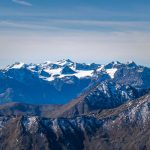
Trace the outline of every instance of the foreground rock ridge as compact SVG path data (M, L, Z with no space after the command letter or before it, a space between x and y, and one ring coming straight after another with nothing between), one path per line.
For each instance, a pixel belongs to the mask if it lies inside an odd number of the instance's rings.
M124 64L119 62L112 62L106 65L94 64L76 63L68 59L55 62L47 62L40 64L32 64L16 63L7 67L0 71L0 104L0 149L5 150L149 150L150 148L150 68L138 65L133 62Z
M92 114L86 115L82 115L69 118L60 117L58 118L47 118L43 117L26 115L27 116L7 116L5 115L0 117L0 143L1 141L0 149L12 150L14 149L18 150L22 149L27 150L33 149L62 150L75 150L77 149L82 150L86 149L93 150L103 150L121 149L125 150L127 149L131 150L142 149L149 149L150 145L149 141L150 133L150 127L149 129L150 121L150 92L144 96L140 98L135 101L130 101L116 108L101 112L96 112Z

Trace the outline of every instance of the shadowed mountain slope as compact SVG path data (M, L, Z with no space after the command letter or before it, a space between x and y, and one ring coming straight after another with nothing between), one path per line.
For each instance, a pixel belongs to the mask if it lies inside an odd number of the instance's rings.
M150 94L148 94L135 101L130 101L117 108L100 113L95 114L95 116L81 116L70 118L57 118L51 119L32 116L8 117L0 117L0 143L1 141L0 149L11 150L15 149L18 150L22 149L27 150L36 149L40 150L44 149L51 150L76 150L74 149L83 150L110 150L114 149L119 150L138 150L149 149L150 145L149 139L150 137L150 100Z

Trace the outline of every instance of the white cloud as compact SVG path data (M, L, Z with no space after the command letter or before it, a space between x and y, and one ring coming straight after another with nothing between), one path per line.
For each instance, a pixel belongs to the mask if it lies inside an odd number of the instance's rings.
M0 27L4 27L7 28L8 26L9 29L14 28L27 29L31 30L30 29L38 30L43 29L48 30L49 29L54 30L58 29L58 28L54 26L42 25L38 23L27 22L26 24L26 22L12 21L4 20L0 20Z
M24 0L12 0L12 2L22 5L27 6L32 6L32 4Z
M4 27L3 30L6 29L12 30L11 28L29 29L38 30L47 30L45 31L56 30L71 31L96 31L115 32L119 32L138 31L138 32L143 31L150 32L150 21L122 21L124 22L118 21L110 21L84 20L75 20L55 19L40 19L42 20L37 19L39 20L29 21L11 20L0 20L0 27Z

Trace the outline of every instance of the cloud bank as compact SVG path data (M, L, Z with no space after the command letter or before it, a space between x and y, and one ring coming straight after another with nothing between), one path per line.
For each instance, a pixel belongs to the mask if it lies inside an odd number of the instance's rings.
M27 6L32 6L32 4L24 0L12 0L12 2L22 5Z

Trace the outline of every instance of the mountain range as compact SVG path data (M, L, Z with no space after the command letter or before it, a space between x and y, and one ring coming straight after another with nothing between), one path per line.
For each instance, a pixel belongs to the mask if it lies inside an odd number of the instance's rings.
M150 68L138 65L134 62L121 63L117 61L104 65L92 63L93 64L78 63L68 60L61 60L56 62L47 62L40 64L32 64L16 63L0 70L0 144L1 142L0 149L5 150L44 150L126 150L150 150L150 131L149 127L150 123Z
M106 91L110 87L115 90L115 88L123 88L119 90L124 94L123 99L132 99L133 96L138 97L146 90L150 88L149 81L150 83L150 68L145 67L136 65L134 62L129 62L125 64L118 62L112 62L106 65L102 65L93 63L92 64L78 63L72 61L68 59L66 60L62 60L55 62L47 62L39 64L26 64L18 62L8 66L0 70L0 103L13 102L23 102L33 104L64 104L78 97L90 89L94 88L97 85L101 86L101 92L105 93L106 92L104 88L107 87ZM130 95L127 93L127 89L131 89L138 93L137 94Z

